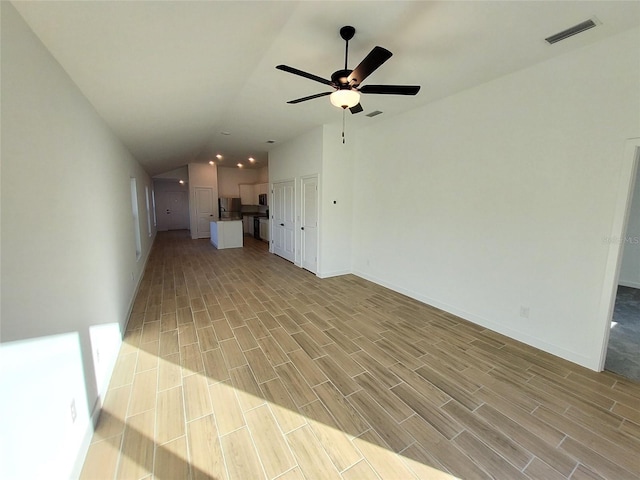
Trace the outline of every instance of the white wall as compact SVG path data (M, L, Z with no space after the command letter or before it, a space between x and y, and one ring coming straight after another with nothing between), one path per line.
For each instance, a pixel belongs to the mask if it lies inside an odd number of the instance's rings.
M195 193L197 187L208 187L213 189L213 218L218 219L218 207L217 203L218 195L218 186L217 165L199 164L192 163L188 165L189 179L188 187L189 191L190 230L192 239L198 238L197 228L198 222L196 208L196 202ZM208 231L201 234L200 238L209 238L210 233Z
M341 125L326 125L323 130L323 152L322 177L320 203L320 223L319 262L318 275L323 278L351 272L351 251L353 203L354 161L354 154L353 143L347 138L347 143L342 144Z
M626 139L640 134L640 63L640 31L636 29L385 121L360 132L355 167L353 269L360 275L582 365L598 370L604 330L598 315L609 246L602 239L611 232ZM521 306L529 310L529 319L521 317Z
M179 180L187 181L189 176L188 168L187 164L183 166L170 171L155 175L154 174L153 180L158 179L169 180L169 179L178 181Z
M310 175L319 175L320 192L322 188L323 137L323 128L319 127L307 133L270 151L269 156L269 182L270 186L278 182L294 180L295 186L295 219L296 223L295 232L295 265L301 265L300 250L300 232L299 227L301 212L301 178ZM322 229L322 221L320 221L320 229ZM322 199L320 194L320 203ZM321 270L321 264L318 269Z
M36 38L10 3L1 1L1 132L2 136L1 221L1 290L0 361L2 454L1 478L70 478L82 462L91 432L90 414L99 407L99 394L104 392L132 302L153 238L147 236L145 186L152 186L149 177L107 127L65 72ZM141 257L137 262L129 178L136 177L142 248ZM70 403L76 402L77 420L71 422Z
M257 170L257 176L256 183L268 183L269 179L269 170L268 166L261 168Z
M259 182L260 170L234 167L226 167L218 166L218 181L219 197L240 197L239 184L254 184Z
M624 242L624 251L620 270L619 283L622 285L635 288L640 288L640 166L636 170L635 185L632 202L630 208L626 234L621 239L610 239L614 241L618 240Z

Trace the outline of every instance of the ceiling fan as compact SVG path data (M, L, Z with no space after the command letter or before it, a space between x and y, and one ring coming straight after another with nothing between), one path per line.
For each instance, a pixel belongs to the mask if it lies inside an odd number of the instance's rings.
M334 72L329 80L307 72L285 65L277 65L277 69L313 80L332 87L334 91L324 92L292 100L286 103L294 104L325 96L330 96L331 104L344 110L348 109L354 114L363 111L360 101L360 94L411 95L416 95L420 89L420 86L401 85L367 85L361 86L362 82L392 56L391 52L384 48L379 46L374 47L371 51L354 70L349 70L347 66L349 41L355 35L355 28L351 26L345 26L340 29L340 36L346 41L344 69Z

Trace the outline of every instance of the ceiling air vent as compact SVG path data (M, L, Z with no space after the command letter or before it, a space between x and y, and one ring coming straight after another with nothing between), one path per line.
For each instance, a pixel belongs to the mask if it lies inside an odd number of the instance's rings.
M384 113L381 111L377 110L365 115L368 117L374 117L378 115Z
M554 44L572 36L597 26L598 23L593 19L589 19L576 25L569 28L544 39L550 44Z

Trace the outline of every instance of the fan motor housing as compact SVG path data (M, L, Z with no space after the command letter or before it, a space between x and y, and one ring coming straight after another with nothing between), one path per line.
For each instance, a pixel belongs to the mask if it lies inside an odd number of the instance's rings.
M348 78L352 71L347 69L345 70L339 70L335 72L331 75L331 81L335 84L337 88L349 88L349 83Z

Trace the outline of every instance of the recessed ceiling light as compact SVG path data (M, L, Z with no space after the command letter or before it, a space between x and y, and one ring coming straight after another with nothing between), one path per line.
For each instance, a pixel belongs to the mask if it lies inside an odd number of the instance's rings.
M251 163L255 162L255 159L253 157L249 157L248 159Z
M231 135L231 133L226 131L221 131L223 132L219 132L223 135L227 136Z
M208 162L210 165L214 165L214 161L210 161Z
M240 169L241 167L242 169L243 165L242 163L238 163L237 165Z
M184 184L185 183L184 180L179 180L180 185L181 184Z
M216 157L219 161L220 160L224 157L220 154L217 154Z

